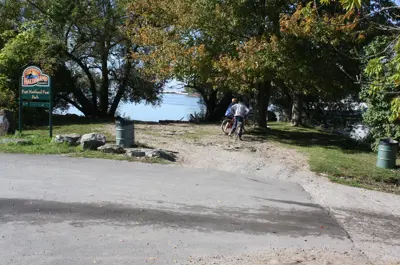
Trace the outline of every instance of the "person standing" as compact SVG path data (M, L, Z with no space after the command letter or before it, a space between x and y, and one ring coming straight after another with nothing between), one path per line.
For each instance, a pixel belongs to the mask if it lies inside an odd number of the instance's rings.
M250 111L249 108L248 109L240 99L238 102L238 103L232 106L231 109L234 115L234 124L233 124L231 132L229 133L229 137L230 136L234 133L237 128L238 122L241 122L241 129L239 133L239 139L242 140L242 136L244 123L244 118L248 115Z

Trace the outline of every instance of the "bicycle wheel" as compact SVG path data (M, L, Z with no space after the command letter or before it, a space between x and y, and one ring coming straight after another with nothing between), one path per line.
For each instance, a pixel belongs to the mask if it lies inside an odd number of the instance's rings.
M224 119L221 124L221 128L223 132L224 132L227 136L229 132L229 128L231 128L231 119Z

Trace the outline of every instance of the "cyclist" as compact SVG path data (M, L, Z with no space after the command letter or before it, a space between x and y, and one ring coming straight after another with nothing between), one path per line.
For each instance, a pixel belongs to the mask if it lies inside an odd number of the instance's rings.
M237 127L237 123L240 122L241 122L241 129L239 132L239 139L242 140L243 127L244 123L244 118L248 115L250 111L249 108L246 107L242 101L242 100L239 99L238 103L232 106L231 109L232 112L234 116L234 124L233 124L231 132L229 134L230 137L235 131Z
M232 112L231 107L237 103L237 98L232 98L232 102L229 105L226 111L225 116L228 118L232 119L234 117L234 113Z

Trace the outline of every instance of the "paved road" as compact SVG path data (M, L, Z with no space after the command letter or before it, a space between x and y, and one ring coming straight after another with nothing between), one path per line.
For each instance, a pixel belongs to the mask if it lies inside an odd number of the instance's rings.
M309 194L297 184L214 171L103 160L76 159L64 157L46 156L0 155L0 264L49 264L53 265L78 264L184 264L193 258L212 255L234 255L271 249L296 248L326 248L341 252L355 251L347 233L318 205L311 201Z

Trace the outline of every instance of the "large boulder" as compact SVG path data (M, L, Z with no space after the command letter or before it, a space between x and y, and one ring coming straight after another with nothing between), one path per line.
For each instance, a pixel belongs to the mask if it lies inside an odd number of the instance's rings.
M97 148L106 144L106 139L105 135L101 134L93 133L89 133L91 134L86 134L81 137L81 142L80 140L81 145L84 150L97 150Z
M118 154L122 154L126 152L125 151L121 146L113 144L108 144L101 146L96 149L104 153Z
M56 136L53 140L54 143L62 144L63 143L73 146L75 146L79 145L81 137L81 135L77 134L68 134L66 135L56 135Z

